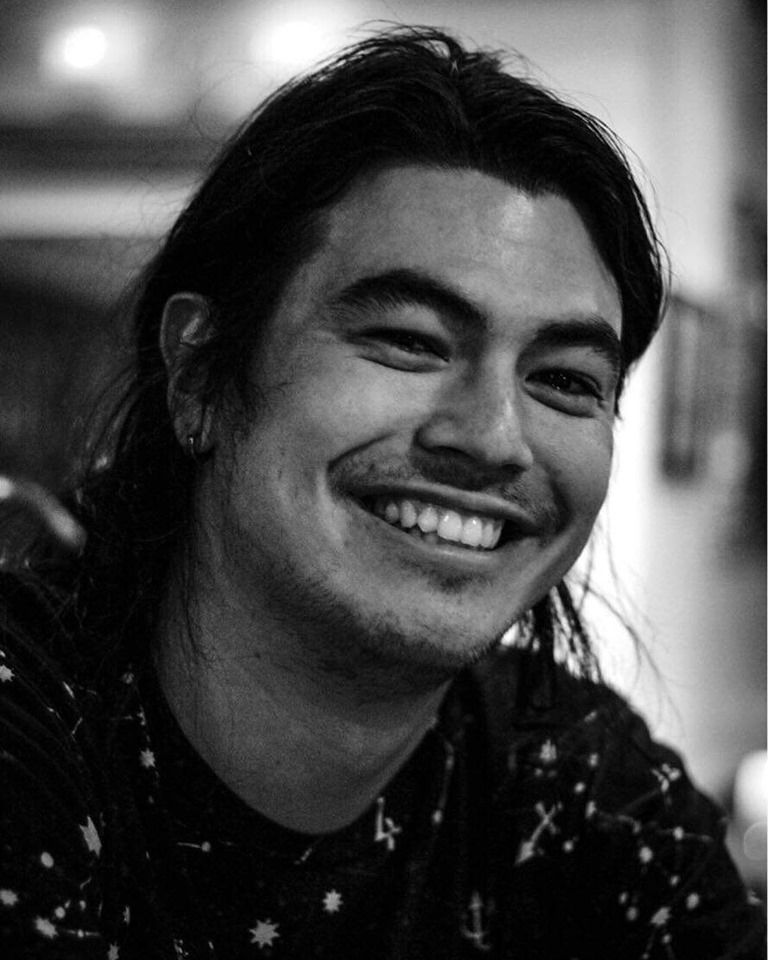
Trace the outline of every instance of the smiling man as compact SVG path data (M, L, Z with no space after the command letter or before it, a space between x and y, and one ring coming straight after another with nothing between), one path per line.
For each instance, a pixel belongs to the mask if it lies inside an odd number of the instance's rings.
M564 579L588 539L609 483L614 418L626 371L644 351L660 319L663 288L658 247L643 202L618 147L598 122L438 32L404 30L367 41L271 98L232 141L149 268L137 309L137 365L105 465L84 475L75 502L90 539L78 564L6 582L7 801L1 899L7 941L26 955L93 957L652 958L757 957L761 922L724 849L721 813L692 787L676 754L652 741L643 723L602 683Z

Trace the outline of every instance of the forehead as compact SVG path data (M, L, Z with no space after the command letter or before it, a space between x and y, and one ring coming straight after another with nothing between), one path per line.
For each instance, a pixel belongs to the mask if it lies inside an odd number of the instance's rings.
M554 194L531 196L498 179L473 170L444 170L409 166L385 170L359 178L341 200L326 213L322 243L296 279L313 300L328 299L359 278L402 268L417 269L447 284L491 316L531 322L582 315L601 315L620 333L620 306L615 282L599 256L584 223L570 202Z

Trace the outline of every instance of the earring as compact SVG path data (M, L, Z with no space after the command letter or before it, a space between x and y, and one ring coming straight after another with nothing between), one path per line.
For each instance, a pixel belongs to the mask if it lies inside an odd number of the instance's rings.
M186 435L186 452L190 459L197 461L200 455L199 444L200 437L199 433L191 433Z

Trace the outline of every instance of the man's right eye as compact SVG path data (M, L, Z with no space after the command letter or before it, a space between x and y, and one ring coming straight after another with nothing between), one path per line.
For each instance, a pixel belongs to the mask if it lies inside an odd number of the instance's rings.
M449 358L445 345L435 338L427 334L410 330L386 327L366 332L366 339L379 342L397 351L415 358L428 359L432 358L446 362Z

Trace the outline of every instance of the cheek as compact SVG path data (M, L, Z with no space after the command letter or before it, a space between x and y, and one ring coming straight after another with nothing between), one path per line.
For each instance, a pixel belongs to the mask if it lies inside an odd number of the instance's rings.
M395 392L380 389L378 379L361 375L361 364L346 357L337 358L335 363L323 363L321 354L309 362L292 365L280 383L274 379L255 410L245 439L236 445L237 488L243 499L240 508L249 515L255 512L264 523L270 515L279 526L281 518L292 517L291 527L310 540L315 534L313 527L306 529L306 518L333 506L328 500L329 473L335 463L349 454L379 440L391 432L394 419L392 397Z
M559 497L566 508L570 523L588 532L601 509L607 493L612 464L613 436L610 424L597 421L585 421L571 425L574 429L561 432L558 438L553 436L542 455L548 464L550 478Z
M321 356L305 366L278 403L280 408L275 410L275 419L281 421L297 446L302 445L306 454L312 450L330 460L396 433L407 431L417 420L427 400L424 387L415 390L415 383L404 384L401 372L364 361L357 357L340 357L336 354L326 360Z
M606 498L611 472L613 444L611 431L607 431L601 442L592 444L588 447L589 455L581 459L574 467L573 486L579 501L580 512L591 528Z

